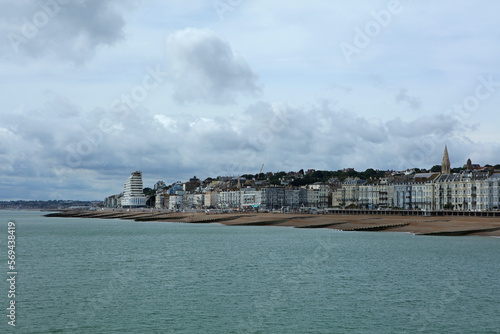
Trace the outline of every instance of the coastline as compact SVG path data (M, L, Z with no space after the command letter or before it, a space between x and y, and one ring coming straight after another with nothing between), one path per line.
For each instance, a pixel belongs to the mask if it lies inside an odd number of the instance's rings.
M194 223L218 223L230 226L281 226L299 228L326 228L344 231L403 232L419 235L458 236L481 236L500 237L500 217L466 217L446 216L442 217L406 216L391 215L385 216L364 214L354 215L324 214L292 214L270 213L234 213L218 214L192 213L186 212L170 213L158 211L99 211L77 210L65 210L54 213L45 214L46 217L65 217L84 218L121 219L134 220L140 222L152 221L163 222Z

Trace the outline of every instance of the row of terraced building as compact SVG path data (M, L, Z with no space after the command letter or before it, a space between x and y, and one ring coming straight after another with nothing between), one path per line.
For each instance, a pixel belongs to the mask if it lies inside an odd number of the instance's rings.
M491 168L485 168L475 169L470 160L468 161L465 169L459 173L452 174L450 170L450 162L446 146L441 167L441 173L421 173L403 177L389 177L373 180L349 179L343 182L342 186L332 193L332 207L355 207L365 209L374 209L395 208L409 210L415 209L428 210L445 210L476 211L495 210L500 207L500 172L496 172Z

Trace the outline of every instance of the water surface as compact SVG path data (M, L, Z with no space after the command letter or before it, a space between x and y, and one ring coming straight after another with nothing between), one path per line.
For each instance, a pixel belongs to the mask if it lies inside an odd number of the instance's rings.
M7 271L7 221L16 221L18 279L16 299L16 331L22 333L364 333L499 333L500 313L500 239L484 237L434 237L397 233L342 232L326 229L298 229L278 227L234 227L215 224L188 224L69 218L44 218L40 212L0 211L2 226L0 249L4 250L5 276ZM1 295L6 306L8 286L5 281ZM10 330L5 312L1 331Z

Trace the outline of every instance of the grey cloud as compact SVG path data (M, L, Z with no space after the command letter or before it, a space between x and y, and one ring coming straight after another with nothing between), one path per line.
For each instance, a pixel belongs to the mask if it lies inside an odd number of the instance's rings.
M388 121L385 125L390 135L397 137L414 138L434 134L434 135L447 136L451 135L464 128L463 124L458 123L456 119L442 115L434 115L432 116L425 116L409 121L403 121L399 118Z
M445 141L457 160L483 146L460 135L461 124L443 117L433 117L406 122L396 119L384 124L378 120L367 119L348 111L335 109L327 104L301 107L280 103L257 102L231 117L219 118L173 114L158 114L142 107L134 111L139 117L117 117L113 111L100 109L84 112L64 98L53 97L44 108L33 110L20 108L15 114L16 118L0 116L0 142L9 145L0 151L0 172L8 178L21 177L39 189L25 189L27 194L46 194L73 199L75 187L82 187L81 199L98 198L119 192L129 172L140 168L145 176L145 186L151 186L146 180L164 179L167 183L195 176L201 177L257 173L263 162L268 170L297 170L301 168L313 168L338 169L343 167L392 169L416 167L425 168L439 163ZM110 131L102 131L97 124L107 118L113 126ZM498 145L490 145L485 154L498 151ZM87 181L89 177L102 180L91 186ZM68 164L68 157L74 160ZM92 197L88 194L99 194Z
M411 109L416 110L420 109L422 105L421 99L417 97L409 95L408 93L408 89L402 88L395 97L395 98L398 103L402 102L406 102L409 106Z
M243 58L234 53L230 45L208 30L202 30L190 28L185 30L175 32L169 35L166 40L166 59L170 74L170 79L174 86L174 97L179 103L196 102L205 102L217 104L223 104L234 103L236 94L255 94L259 92L259 88L256 82L257 77Z
M132 2L129 1L72 0L68 1L50 0L40 0L38 1L3 1L0 5L0 19L7 23L0 25L0 35L3 40L0 49L0 56L12 60L20 58L34 59L32 58L52 57L76 63L83 63L92 57L99 46L106 45L112 45L124 38L123 30L125 23L123 16L123 8Z

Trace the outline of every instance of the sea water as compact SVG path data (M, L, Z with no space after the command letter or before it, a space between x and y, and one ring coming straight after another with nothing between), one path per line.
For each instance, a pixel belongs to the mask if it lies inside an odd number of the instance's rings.
M215 224L194 224L70 218L47 218L38 212L0 211L1 225L0 256L5 279L8 271L7 223L15 221L16 255L15 331L19 333L500 333L500 239L484 237L435 237L396 233L343 232L327 229L298 229L283 227L234 227ZM8 323L9 283L4 279L1 288L3 314L0 332L15 330Z

